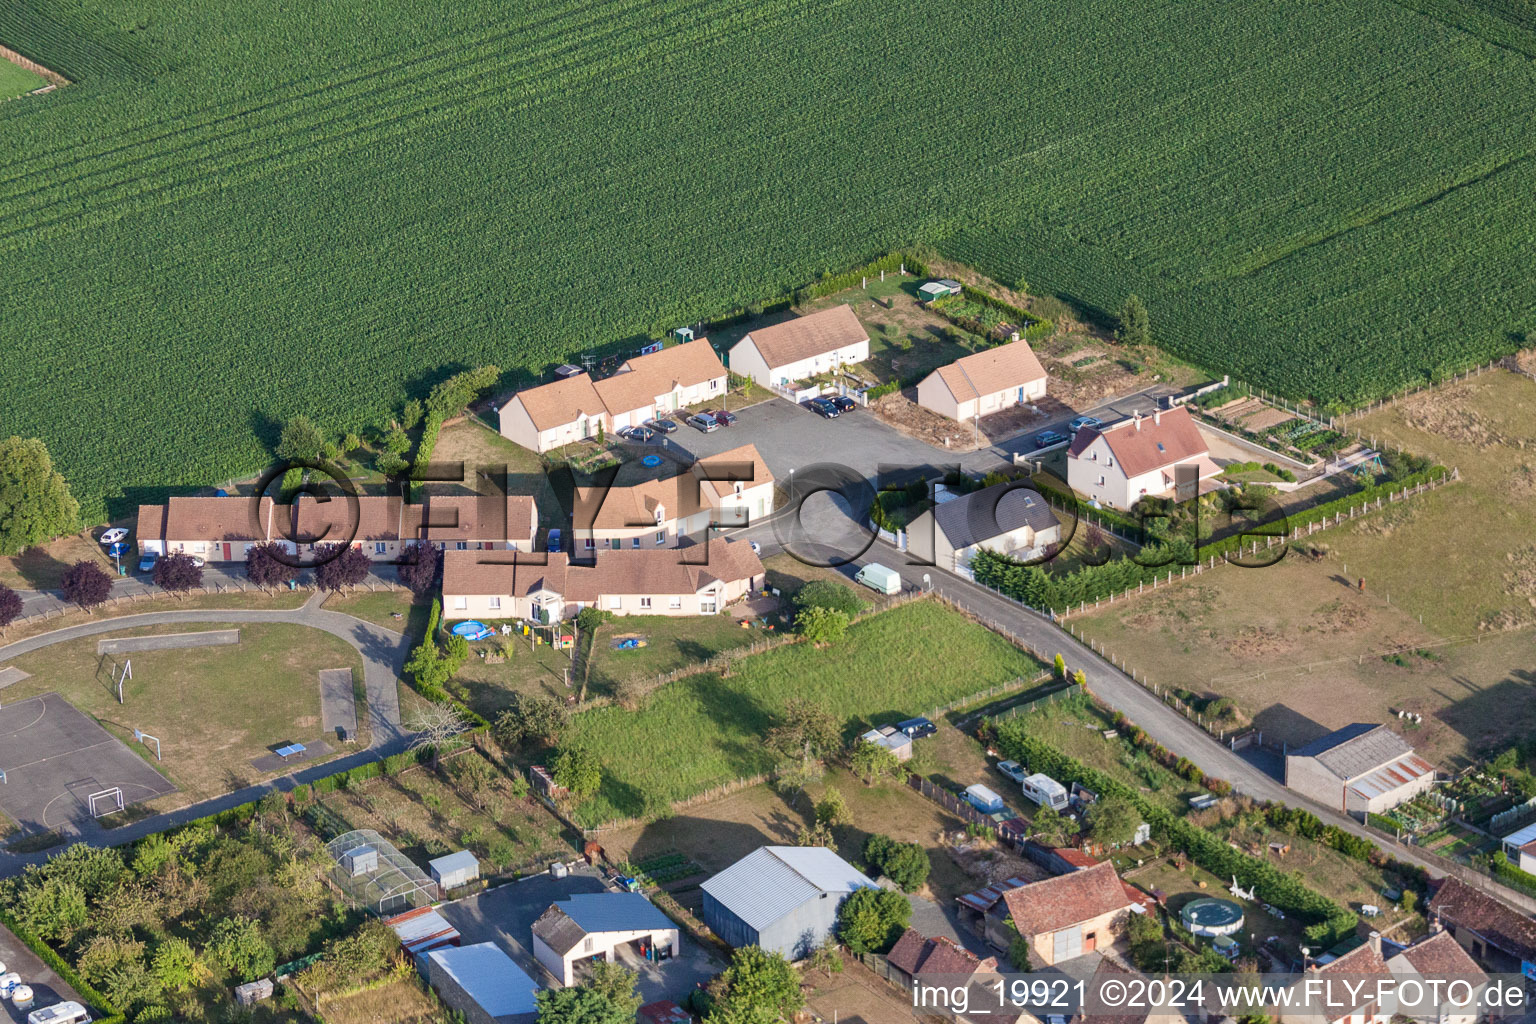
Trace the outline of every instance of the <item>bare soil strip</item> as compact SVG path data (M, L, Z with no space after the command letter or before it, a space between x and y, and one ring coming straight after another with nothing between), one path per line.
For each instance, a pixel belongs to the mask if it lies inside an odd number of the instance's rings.
M67 78L48 68L3 45L0 45L0 57L8 60L23 68L41 76L53 86L60 87L71 84Z

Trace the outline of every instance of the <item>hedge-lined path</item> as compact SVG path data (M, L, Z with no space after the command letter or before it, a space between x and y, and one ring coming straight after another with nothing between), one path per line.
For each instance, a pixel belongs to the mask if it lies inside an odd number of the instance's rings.
M306 626L335 635L353 646L363 659L371 743L367 749L176 810L157 815L114 829L107 829L92 821L64 830L66 842L81 841L100 846L121 845L253 801L274 790L289 791L296 786L407 750L413 737L401 724L398 686L409 651L408 637L346 614L323 610L326 592L317 592L301 608L276 610L235 608L157 611L83 623L0 646L0 663L51 645L118 630L177 623L279 623ZM20 854L0 850L0 877L16 873L31 863L40 863L62 847L38 853ZM253 671L253 685L259 685L259 671Z

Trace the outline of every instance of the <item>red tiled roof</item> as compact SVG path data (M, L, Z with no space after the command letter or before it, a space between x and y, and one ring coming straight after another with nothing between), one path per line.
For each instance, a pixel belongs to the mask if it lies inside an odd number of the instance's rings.
M844 304L781 323L751 331L738 345L750 339L767 366L772 369L868 340L868 335L850 305Z
M164 534L167 541L200 541L267 540L286 532L273 527L272 518L274 507L271 497L261 497L258 503L248 497L228 496L224 497L173 497L167 501L164 523Z
M142 541L152 540L159 541L164 541L164 533L166 510L164 505L139 505L136 526L137 537Z
M1470 929L1510 955L1526 960L1536 960L1536 920L1521 913L1489 895L1452 877L1447 877L1440 883L1429 904L1431 912L1439 915L1449 924Z
M507 540L531 544L537 527L534 498L524 495L506 495L504 507L495 495L428 495L420 505L406 506L404 517L404 538L448 543L460 541L501 543Z
M1046 378L1046 373L1027 341L1020 340L967 355L934 371L957 402L971 401L981 394L991 394L1028 385Z
M296 503L294 539L302 543L334 543L399 539L403 502L399 497L368 495L357 496L355 500L356 530L351 523L354 513L353 501L344 495L320 501L309 495L301 495Z
M1089 921L1111 912L1128 909L1136 901L1129 897L1112 864L1106 861L1087 868L1013 889L1002 895L1008 911L1020 933L1026 935L1048 934L1073 925Z
M1315 965L1309 968L1311 972L1322 974L1341 974L1348 975L1359 974L1382 975L1390 973L1377 945L1368 941L1325 965Z
M727 372L707 339L700 338L693 341L671 346L656 352L627 360L613 376L596 381L593 386L610 414L615 415L654 406L657 398L678 388L689 388L713 379L725 378Z
M1482 975L1481 971L1470 956L1449 931L1441 931L1412 944L1392 958L1394 962L1400 959L1411 965L1416 972L1426 977L1443 977L1461 975Z
M542 431L562 426L576 421L584 415L590 417L600 416L607 411L602 399L594 387L591 376L583 373L519 392L511 399L521 405L536 428Z
M695 594L714 582L735 582L759 576L765 570L747 543L715 539L706 546L614 550L597 549L591 562L572 562L564 552L545 555L512 552L454 551L445 552L443 588L444 595L496 595L522 597L546 590L572 601L593 602L602 596Z
M1172 410L1162 411L1151 417L1140 417L1100 430L1085 427L1079 431L1068 450L1068 458L1079 458L1098 436L1104 438L1125 476L1134 477L1167 466L1208 455L1208 447L1186 408L1181 406Z
M980 958L959 946L947 937L926 938L914 929L908 928L888 955L889 962L909 975L916 975L920 973L969 975L996 971L998 966L996 957Z
M639 1019L646 1024L689 1024L694 1019L676 1003L670 1000L661 1000L641 1006L638 1011Z

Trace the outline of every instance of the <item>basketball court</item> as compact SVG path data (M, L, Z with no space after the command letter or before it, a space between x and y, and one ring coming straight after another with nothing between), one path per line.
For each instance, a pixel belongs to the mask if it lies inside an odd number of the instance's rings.
M5 775L0 787L0 808L26 832L43 831L86 822L124 806L176 791L176 787L133 751L55 692L0 706L0 769Z

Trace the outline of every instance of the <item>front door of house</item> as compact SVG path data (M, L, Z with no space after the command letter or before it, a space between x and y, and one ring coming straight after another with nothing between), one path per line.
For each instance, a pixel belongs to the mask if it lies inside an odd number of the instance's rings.
M227 542L223 544L223 560L228 561L232 560L231 545Z

